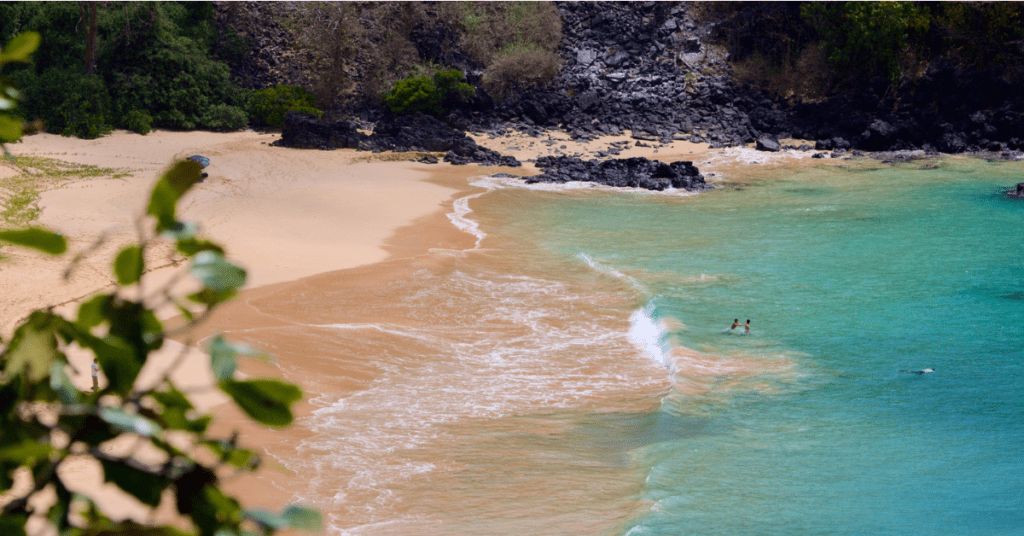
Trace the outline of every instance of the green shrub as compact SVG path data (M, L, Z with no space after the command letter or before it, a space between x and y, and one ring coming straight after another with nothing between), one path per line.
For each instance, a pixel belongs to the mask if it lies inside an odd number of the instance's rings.
M252 120L257 126L280 127L284 124L285 115L289 111L315 115L320 118L324 112L315 107L315 96L299 86L281 85L256 91L249 100L249 109Z
M456 69L437 71L433 76L433 80L442 108L451 108L463 103L475 93L474 87L462 81L464 77L463 73Z
M147 113L134 108L124 116L123 126L127 129L142 135L148 134L152 129L153 118Z
M112 117L111 100L103 79L97 75L89 75L70 69L53 69L37 77L28 76L21 78L32 85L23 87L29 106L36 112L35 116L42 119L48 132L56 133L66 136L76 136L87 139L93 139L112 131Z
M219 104L210 107L206 114L202 117L201 122L203 127L213 130L226 131L233 131L238 130L246 126L248 122L247 114L241 109L237 107L225 104Z
M419 112L435 115L441 115L453 106L457 105L473 94L475 90L471 85L462 82L463 73L455 69L437 71L432 77L418 76L398 81L383 99L385 105L395 114L403 114Z
M43 42L34 65L9 71L30 98L20 113L27 119L42 118L48 131L93 137L109 130L111 125L128 126L128 115L136 110L150 115L150 127L192 129L197 127L223 129L237 128L240 108L244 107L248 93L235 87L227 64L213 55L217 40L213 4L208 2L140 2L98 6L95 65L95 74L87 74L83 60L87 30L83 27L80 6L66 2L39 3L18 2L0 5L0 35L34 29L42 34ZM237 58L245 45L237 39L228 38L218 51ZM140 116L132 116L133 125L144 131ZM218 105L232 106L237 110L213 109ZM90 77L82 85L76 82L83 76Z
M902 64L911 54L912 44L926 32L930 24L928 10L913 2L895 1L891 2L864 2L806 3L801 6L801 17L821 35L822 47L826 54L829 62L836 70L852 78L868 75L886 75L893 84L897 83L906 66Z
M441 114L436 87L430 78L424 76L404 79L397 82L392 89L384 98L384 103L394 114L403 114L412 113L417 111L436 115Z

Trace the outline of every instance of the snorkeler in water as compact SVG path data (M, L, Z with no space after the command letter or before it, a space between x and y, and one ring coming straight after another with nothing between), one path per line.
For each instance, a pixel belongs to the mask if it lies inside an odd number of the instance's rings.
M935 368L925 368L927 369L917 370L900 370L901 373L907 373L921 375L928 373L935 372Z

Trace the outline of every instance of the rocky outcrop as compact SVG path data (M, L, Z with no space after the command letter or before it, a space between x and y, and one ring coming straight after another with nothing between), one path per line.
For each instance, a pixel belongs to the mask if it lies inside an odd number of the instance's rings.
M692 3L644 2L557 2L564 26L559 51L563 61L560 73L550 84L496 102L480 88L471 103L444 118L453 128L499 135L511 129L539 136L544 129L561 128L579 140L632 131L634 138L654 143L687 140L720 147L793 137L813 140L818 151L842 150L1015 153L1024 149L1024 93L1001 72L965 72L940 57L919 78L901 88L889 88L886 81L866 83L864 90L813 102L789 103L758 89L738 86L732 79L726 50L711 39L715 25L694 18ZM297 55L287 50L288 32L274 21L281 4L218 3L218 15L250 43L252 50L232 68L235 76L251 87L304 81ZM410 37L420 55L463 70L472 84L479 86L484 72L459 49L458 34L439 20L419 20ZM374 100L348 100L336 115L381 121L386 114ZM493 162L494 156L454 144L450 161L477 160ZM359 72L348 73L358 84ZM761 142L762 150L774 146ZM372 67L360 64L355 71ZM399 147L405 143L393 137Z
M1020 199L1024 199L1024 181L1016 185L1015 189L1008 190L1006 193L1009 197L1019 198Z
M613 187L629 187L660 191L671 188L692 191L702 191L712 189L705 181L699 170L688 161L668 163L653 161L640 157L625 159L592 160L586 161L573 157L559 156L537 158L536 167L545 170L543 174L531 176L525 179L528 184L540 183L592 182Z
M274 145L295 148L327 150L341 148L353 148L365 151L380 152L388 151L401 152L447 152L443 160L458 165L476 163L487 166L495 165L517 167L522 164L514 158L480 146L463 132L452 128L443 122L431 116L420 114L385 117L376 124L371 135L360 132L356 123L349 121L322 121L311 115L288 112L282 131L282 137Z
M279 146L304 149L317 149L326 150L342 148L357 148L367 140L368 136L358 130L358 125L350 121L322 121L313 115L287 112L281 138L272 144Z
M560 48L563 64L560 74L550 86L511 98L499 104L490 117L478 114L474 120L485 129L494 118L528 132L546 128L562 127L577 139L620 134L627 130L642 133L644 140L666 142L681 140L710 143L716 147L752 143L761 132L755 128L747 114L735 106L736 93L729 79L724 52L707 43L708 30L694 21L686 4L648 2L559 2L558 7L563 19L563 35Z

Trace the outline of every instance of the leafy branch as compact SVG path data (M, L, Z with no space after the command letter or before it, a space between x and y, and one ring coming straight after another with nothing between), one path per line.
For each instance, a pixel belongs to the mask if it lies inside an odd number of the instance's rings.
M155 183L144 218L139 220L138 242L122 248L113 261L115 289L95 295L80 305L74 317L66 318L50 309L34 311L16 327L8 344L0 340L0 494L0 535L23 535L30 516L42 516L62 536L137 535L268 536L283 528L321 530L320 513L302 506L290 506L278 513L247 509L220 488L224 481L260 468L260 453L239 445L237 433L223 439L208 432L213 416L198 411L172 376L182 364L189 348L187 344L155 382L141 382L138 374L170 335L188 332L236 294L246 280L245 270L226 259L223 247L197 235L198 226L177 219L176 204L200 178L200 164L186 160L176 163ZM238 357L260 355L252 349L215 335L208 345L216 386L257 423L280 429L293 423L292 406L303 397L300 387L276 378L235 379ZM111 520L92 498L71 492L57 471L68 459L90 457L102 467L104 478L151 509L169 500L189 527ZM147 248L156 240L171 240L188 263L187 274L200 283L202 289L184 297L174 294L175 279L146 296L142 286ZM40 227L0 231L0 241L56 256L67 253L65 237ZM91 391L80 390L70 378L78 372L65 355L72 343L91 353L105 381ZM0 53L0 62L26 58L38 43L19 36ZM156 308L173 303L186 320L186 325L169 331L155 315ZM44 513L33 508L35 496L50 491L57 498ZM3 131L13 118L0 113L0 133L7 142L20 136L20 129ZM105 447L129 445L113 454Z

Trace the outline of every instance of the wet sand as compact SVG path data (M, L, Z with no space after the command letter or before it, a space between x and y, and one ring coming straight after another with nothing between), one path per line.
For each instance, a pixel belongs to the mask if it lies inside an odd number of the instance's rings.
M67 282L60 282L61 261L5 251L10 259L0 266L1 325L7 330L31 308L58 305L67 311L92 292L109 287L108 259L133 238L132 221L143 209L145 195L158 173L173 159L199 152L212 158L211 177L182 203L184 217L200 222L211 237L226 244L232 257L249 270L249 284L239 299L223 308L192 337L178 342L199 346L210 333L227 332L230 338L258 345L277 357L275 366L247 361L240 371L248 376L281 375L303 386L309 398L298 409L299 425L277 432L255 426L216 394L199 401L202 407L215 408L217 432L242 431L244 444L262 447L269 457L287 462L315 433L302 425L319 406L313 400L340 399L367 388L383 377L386 360L378 363L361 348L326 337L310 337L311 324L417 325L417 318L395 318L395 312L381 303L404 299L386 288L423 270L458 270L460 252L474 248L474 237L452 225L453 201L485 190L469 185L473 177L500 172L530 174L532 166L516 169L421 165L349 151L298 151L264 146L278 136L248 132L230 134L157 132L145 137L119 132L92 142L39 134L11 147L13 152L126 170L128 178L76 181L42 193L40 223L69 236L72 251L82 250L103 233L110 237ZM705 146L679 142L669 147L630 147L617 157L644 156L669 160L689 160L720 178L758 162L813 163L809 153L772 155L744 150L710 150ZM247 506L277 509L307 489L309 473L291 472L273 461L262 472L228 483L229 490L240 495ZM484 145L523 159L551 153L553 147L567 146L564 152L589 154L625 137L577 144L552 134L553 146L522 136L477 141ZM446 508L445 498L431 498L432 486L453 484L443 476L416 483L409 492L426 502L398 513L409 515ZM197 385L212 383L206 355L194 350L175 377ZM170 253L166 246L156 250L147 282L154 285L171 278L179 267L165 260ZM352 303L326 310L311 308L306 297L347 294L358 296ZM605 482L617 482L615 496L626 496L633 476L606 474ZM125 515L140 516L139 506L113 498L105 503ZM87 356L71 354L72 364L82 371L74 380L87 385ZM98 476L85 467L78 470L79 488L88 492ZM346 515L360 517L360 512L325 511L326 516L344 527ZM166 365L180 346L171 344L155 361ZM617 521L598 514L592 527L613 525ZM641 395L632 406L641 413L652 401ZM648 378L652 390L658 392L658 378ZM425 465L444 463L440 460L418 460ZM565 431L539 431L541 437ZM579 480L582 489L596 479ZM291 329L302 323L303 334ZM403 352L417 351L414 343Z

